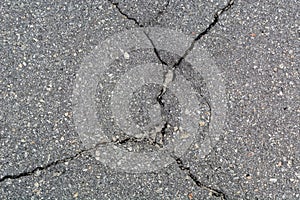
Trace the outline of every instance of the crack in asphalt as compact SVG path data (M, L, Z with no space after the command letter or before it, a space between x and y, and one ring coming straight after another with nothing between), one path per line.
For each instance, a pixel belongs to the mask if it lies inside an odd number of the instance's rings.
M51 167L63 163L74 160L75 159L82 155L84 153L91 151L95 149L101 145L105 145L113 142L101 142L95 145L95 146L88 149L84 149L79 151L75 154L71 156L61 159L51 162L43 166L39 166L29 171L25 171L15 175L6 175L1 178L0 179L0 183L5 181L8 179L16 179L33 175L34 173L38 171L42 171L46 170Z
M90 148L81 150L72 156L71 156L51 162L43 166L39 166L29 171L25 171L15 175L6 175L0 178L0 183L5 181L9 179L17 179L33 175L35 172L40 171L46 170L51 167L69 161L73 160L79 157L85 153L94 150L100 146L110 144L112 143L117 144L123 144L131 140L131 138L126 138L124 139L115 141L101 142ZM217 24L221 15L232 7L234 3L234 0L229 0L226 6L219 10L215 13L213 22L209 24L210 25L194 39L190 46L180 58L172 67L172 73L174 73L174 70L178 68L182 61L186 58L189 53L194 47L197 41L201 39L204 35L208 34L211 29ZM220 197L224 200L227 200L227 197L225 193L221 191L208 186L200 182L198 178L192 173L190 167L187 167L179 157L172 156L176 162L180 170L187 172L187 174L193 181L198 187L206 190L212 193L212 195L216 197ZM115 3L111 0L108 1L112 4L115 5L119 12L129 20L135 21L133 22L140 27L145 27L138 22L135 18L129 16L125 13L119 8L118 3ZM161 91L157 98L158 101L161 106L165 106L162 100L164 93L165 95L167 85L166 80L169 72L167 72L164 77L164 87ZM154 44L150 37L145 33L148 38L153 46L155 54L163 65L167 65L167 63L162 60L157 49ZM160 133L164 132L168 124L166 121ZM211 107L208 101L207 102L211 112ZM168 3L166 7L169 5L169 0Z
M127 19L132 21L137 25L142 28L143 27L144 27L143 25L138 22L138 20L133 17L131 17L127 14L123 12L121 8L119 7L119 3L115 2L112 1L114 0L108 0L110 3L116 7L120 14L127 18Z
M119 7L119 3L117 2L113 2L113 0L108 0L111 4L115 6L121 15L122 15L127 19L132 21L138 26L142 28L143 27L145 26L139 22L136 18L132 17L129 16L129 15L122 11L123 10ZM160 16L164 14L165 10L166 11L170 4L170 0L168 0L166 4L163 9L159 11L155 18L148 22L146 23L149 24L150 24L157 21Z
M161 88L160 92L157 96L156 99L160 106L162 111L165 106L163 99L163 95L166 91L167 87L169 83L166 81L168 80L167 78L170 72L170 70L166 70L168 71L164 73L163 84L162 88ZM168 66L168 64L163 60L159 54L159 53L153 41L149 35L144 31L144 33L150 42L153 48L155 54L159 61L161 62L162 66ZM163 118L165 122L160 132L162 136L162 142L164 145L165 141L166 131L167 127L170 123L169 122L161 112L161 117ZM171 70L172 76L172 81L174 76L174 72L175 71Z
M130 136L126 136L125 138L119 139L119 138L115 140L114 144L125 145L131 142L132 143L139 143L144 142L151 145L155 147L163 148L163 144L159 143L156 139L155 137L154 139L150 137L137 138Z
M200 181L191 171L190 167L187 167L179 157L173 156L172 156L174 160L175 160L177 164L180 169L181 170L185 172L198 187L208 191L211 192L212 195L216 197L220 197L223 200L227 200L227 195L223 192L221 191L208 186L200 182Z
M231 8L234 4L234 0L229 0L226 5L226 6L217 11L214 15L214 19L212 23L209 24L207 28L196 36L192 42L190 46L180 58L173 66L172 69L174 70L178 68L182 62L188 55L193 49L196 43L204 36L210 32L210 31L219 21L220 16ZM209 108L209 120L211 117L211 106L208 100L209 99L203 98ZM162 96L165 94L163 93L160 95ZM203 96L201 93L200 95L203 97ZM208 121L208 125L209 127L209 123Z
M33 175L34 175L35 172L39 171L43 171L48 169L51 167L70 161L74 160L79 157L85 153L90 152L97 149L100 145L101 146L109 144L123 144L127 142L127 140L129 140L132 138L126 138L122 140L110 141L99 142L92 147L91 148L79 150L77 153L71 156L60 159L57 160L49 163L43 166L39 166L29 171L25 171L18 174L12 175L6 175L1 178L0 179L0 183L5 181L9 179L13 179L12 180Z
M157 96L157 100L162 107L164 107L163 98L166 92L167 86L168 88L169 83L173 81L174 77L175 70L179 67L182 62L188 55L193 49L195 45L200 39L211 31L211 30L219 21L220 16L231 8L234 4L234 0L229 0L226 5L226 6L217 11L214 15L214 21L209 24L207 28L196 36L189 47L185 52L172 67L170 71L169 69L164 75L163 86L161 90L159 95ZM212 193L212 195L216 197L220 197L222 200L226 200L227 198L225 193L221 191L208 186L200 182L198 178L191 172L190 168L185 166L183 162L180 158L173 156L178 166L182 171L186 171L188 176L190 177L197 186L208 191ZM153 41L148 34L144 32L147 37L153 46L154 52L157 57L162 64L163 65L167 65L167 63L161 59L161 57ZM122 12L118 6L116 5L117 8L122 15L126 16L129 20L133 20L139 27L144 27L135 19L130 17ZM209 108L209 120L211 117L211 106L208 100L204 98ZM161 132L163 136L164 129L162 129ZM209 121L208 124L209 127Z
M190 46L185 52L183 56L175 63L173 67L176 68L179 66L182 61L183 60L184 60L189 53L191 51L192 51L197 41L199 41L202 37L210 32L210 31L219 21L220 16L227 11L233 6L234 2L234 0L229 0L225 7L224 7L216 12L214 15L214 19L212 23L209 24L207 28L196 36L192 42Z
M193 49L196 43L197 42L205 35L209 33L212 28L219 22L219 18L223 13L227 11L233 6L234 2L234 0L229 0L226 5L226 6L219 10L214 14L214 18L213 22L209 24L209 26L195 37L190 46L181 57L172 67L173 70L177 69L182 62L188 55ZM200 182L198 178L191 172L190 167L185 166L182 160L182 159L179 158L175 156L172 156L175 160L178 166L182 171L186 171L188 176L190 177L197 186L210 192L216 197L220 197L223 200L227 200L227 197L225 193L221 191L208 186ZM205 97L204 99L209 107L209 114L210 112L209 120L211 117L211 106L207 99ZM165 94L163 93L162 92L161 97ZM209 127L209 123L208 121L208 125Z
M24 177L33 175L35 172L40 171L46 170L51 167L68 161L73 160L78 157L83 153L87 151L86 150L82 150L75 154L75 155L58 160L51 162L46 165L42 166L39 166L35 168L30 171L25 171L19 174L13 175L6 175L1 178L0 179L0 183L6 181L8 179L18 179Z

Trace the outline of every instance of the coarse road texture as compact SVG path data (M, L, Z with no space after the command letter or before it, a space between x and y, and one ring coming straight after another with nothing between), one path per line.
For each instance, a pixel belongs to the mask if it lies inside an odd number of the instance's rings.
M0 193L0 199L134 199L158 199L182 200L219 199L236 200L300 199L300 127L299 16L299 2L295 0L239 0L222 1L208 0L166 0L152 1L148 0L56 1L33 1L2 0L0 4ZM161 170L149 173L128 173L116 171L104 165L92 155L92 150L84 146L76 130L72 111L72 95L77 72L84 58L102 41L116 33L131 29L148 27L164 27L181 32L193 38L191 45L174 66L180 65L196 44L208 50L224 77L226 89L227 109L225 126L217 145L204 157L199 156L196 145L192 145L189 151L182 157L174 157L174 162ZM170 56L164 54L152 43L154 50L149 58L160 64L169 65ZM156 99L160 106L165 106L163 99L169 94L162 89ZM116 139L114 143L123 144L132 139ZM161 128L162 137L166 133L167 122ZM135 58L148 59L137 51Z

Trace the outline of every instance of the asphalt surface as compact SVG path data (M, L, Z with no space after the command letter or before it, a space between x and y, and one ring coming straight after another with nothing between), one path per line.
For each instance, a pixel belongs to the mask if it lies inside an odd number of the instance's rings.
M284 1L259 0L229 1L191 0L149 1L1 1L0 8L0 199L201 199L300 199L300 176L300 127L299 22L299 4L296 0ZM132 48L131 44L139 44L142 48ZM90 95L89 91L95 91L95 95ZM106 64L106 58L113 60ZM100 133L109 134L104 138Z

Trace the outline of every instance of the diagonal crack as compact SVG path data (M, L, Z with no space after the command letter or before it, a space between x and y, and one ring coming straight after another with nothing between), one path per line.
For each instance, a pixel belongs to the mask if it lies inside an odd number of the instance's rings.
M122 10L119 6L119 3L115 2L112 1L114 0L108 0L111 4L115 6L120 14L122 15L127 19L132 21L138 26L142 28L143 27L145 26L139 22L136 18L132 17L131 17L123 11ZM151 20L148 22L146 23L149 24L153 22L156 22L160 16L162 16L169 6L170 4L170 0L168 0L166 4L163 8L162 10L158 11L158 13L155 18Z
M198 187L208 191L214 196L216 197L220 197L223 200L227 200L227 195L223 192L219 190L215 189L200 182L200 181L191 171L190 167L187 167L179 157L173 156L172 156L175 160L177 164L180 169L181 170L185 172Z
M140 24L138 20L134 18L129 16L128 14L124 13L120 7L119 8L119 3L115 2L112 1L114 0L108 0L110 3L116 7L120 14L127 18L127 19L132 21L138 26L142 28L143 27L145 27L141 24Z
M35 172L39 171L43 171L49 169L49 168L57 165L60 164L77 159L79 157L85 153L90 152L94 150L100 146L110 144L121 144L126 142L127 138L123 140L111 141L106 141L97 143L96 145L92 147L87 149L83 149L79 151L75 154L71 156L60 159L49 163L45 165L36 167L33 169L29 171L25 171L18 174L12 175L6 175L1 178L0 179L0 183L5 181L9 179L16 179L33 175Z
M73 160L75 159L88 150L82 150L75 154L75 155L58 160L51 162L43 166L39 166L35 168L30 171L25 171L15 175L7 175L3 176L0 180L0 182L3 182L7 180L8 179L16 179L33 175L35 172L40 171L46 170L51 167L68 161Z
M192 42L190 46L185 52L183 56L173 65L173 69L174 67L176 69L187 56L188 55L190 51L192 51L197 41L199 41L202 37L210 32L210 31L219 21L220 16L230 9L233 5L234 4L234 0L229 0L225 7L224 7L216 12L214 15L214 19L212 23L209 24L207 28L196 36Z
M144 31L144 33L150 42L154 50L154 52L157 57L163 66L164 65L169 65L164 61L162 60L161 56L160 56L158 51L153 41L150 37L149 34Z

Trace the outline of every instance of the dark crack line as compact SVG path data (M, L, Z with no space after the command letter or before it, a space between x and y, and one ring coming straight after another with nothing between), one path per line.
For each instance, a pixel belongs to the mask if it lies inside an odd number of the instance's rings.
M129 16L129 15L122 11L123 10L119 7L119 3L115 2L112 1L114 0L108 0L110 3L116 7L119 13L125 17L126 17L126 19L133 21L136 25L140 27L144 27L144 25L139 22L136 18L132 17ZM170 4L170 0L168 0L167 3L162 10L158 11L158 13L155 18L147 22L146 23L146 24L150 24L154 22L157 23L159 17L162 16L169 6Z
M227 197L225 193L221 191L208 186L200 182L198 178L192 173L190 167L188 167L183 163L182 159L179 158L175 156L172 156L175 160L180 170L184 171L198 187L208 191L212 193L212 195L216 197L220 197L223 200L227 200Z
M166 81L168 73L168 71L167 70L165 74L164 72L163 85L160 91L156 98L157 102L160 104L162 111L164 107L165 109L165 105L163 101L163 96L166 91L166 87L167 87ZM156 56L163 66L168 66L168 64L163 60L159 54L159 53L153 41L148 34L144 31L144 33L150 42L153 48L154 52ZM161 113L161 115L165 122L163 127L162 128L160 132L162 137L162 143L165 144L166 130L169 124L169 122Z
M167 121L162 128L161 131L162 139L162 143L165 144L166 140L165 142L166 133L167 135L166 130L167 128L169 123Z
M204 35L208 34L211 30L219 21L219 19L221 15L232 7L234 3L234 0L229 0L226 6L219 10L215 13L213 22L209 24L209 26L203 31L199 34L197 36L193 41L190 46L185 52L183 56L174 64L172 68L173 70L177 69L185 58L186 58L190 51L192 51L197 41L199 41ZM184 165L183 161L180 158L173 156L174 160L175 159L178 166L182 171L186 171L188 176L190 177L197 186L201 188L211 192L215 197L219 197L223 200L227 200L227 197L225 193L221 191L208 186L200 182L198 178L192 173L190 168ZM207 99L205 99L206 102L209 107L210 117L209 115L209 120L210 122L211 114L211 106Z
M115 143L115 144L126 145L126 144L131 142L134 143L147 142L149 144L154 146L157 145L161 148L163 147L162 145L155 140L152 141L151 139L147 138L138 139L133 137L127 137L123 139L117 139Z
M150 42L153 48L155 54L158 59L161 63L163 65L169 66L168 65L168 63L167 63L161 58L155 45L153 41L148 34L144 31L144 33ZM165 92L165 89L163 85L162 87L159 94L157 95L156 99L160 106L163 108L165 107L165 105L163 101L162 97ZM165 82L166 78L166 74L165 72L164 77L163 83Z
M108 0L110 3L116 7L120 14L127 18L127 19L132 21L138 26L142 28L143 27L145 27L141 24L140 24L138 20L134 18L129 16L129 15L123 12L119 6L119 3L115 2L112 1L114 0Z
M93 147L86 149L85 149L79 151L75 154L71 156L61 159L51 162L43 166L39 166L29 171L25 171L15 175L6 175L1 178L0 179L0 183L5 181L9 179L15 180L16 179L33 175L35 172L39 171L43 171L48 169L59 164L74 160L85 153L94 150L100 146L114 143L116 144L121 142L123 141L119 141L113 142L110 141L106 142L102 142L98 143Z
M210 23L208 27L203 31L197 35L197 36L192 42L190 46L185 52L172 67L173 75L174 78L174 70L175 70L179 67L182 62L188 55L193 49L196 43L197 42L205 35L209 33L211 30L219 21L220 16L227 11L233 6L234 2L234 0L229 0L225 7L224 7L216 12L214 15L214 19L212 23ZM165 84L161 90L159 95L157 96L157 100L163 107L162 100L162 99L166 91L167 84L166 86ZM155 47L153 42L150 37L146 34L151 43L154 48L155 53L159 59L160 61L161 59L156 48ZM209 120L211 117L211 106L209 102L206 98L204 98L209 108ZM165 82L168 71L164 76L164 84ZM201 96L203 97L202 93ZM208 124L209 126L209 121Z
M219 10L214 14L214 18L213 22L209 24L209 25L205 30L198 34L196 38L194 38L194 39L190 46L185 52L183 56L173 65L173 68L176 69L187 56L188 55L190 51L192 51L197 41L199 41L204 35L208 34L211 30L219 21L219 19L221 15L232 7L234 3L234 0L229 0L229 1L226 6Z
M42 166L39 166L30 171L26 171L16 175L7 175L1 178L0 181L1 182L3 182L8 179L16 179L33 175L35 172L40 171L46 170L51 167L59 164L64 163L68 161L74 160L75 159L84 153L84 152L89 151L88 149L86 150L82 150L75 154L75 155L51 162L46 165Z
M219 21L219 17L224 13L230 9L233 5L234 4L234 0L229 0L226 6L221 9L215 13L214 17L214 21L202 32L199 34L198 35L194 40L194 41L198 41L199 40L211 30Z
M35 172L40 171L46 170L49 168L65 162L73 160L85 153L91 151L95 149L101 145L106 145L110 143L123 144L131 140L130 138L126 138L122 140L114 142L105 142L99 143L93 147L88 149L81 150L77 153L75 155L58 160L49 163L43 166L39 166L35 168L30 171L26 171L15 175L6 175L1 178L0 182L3 182L9 179L16 179L33 175ZM195 38L189 48L185 52L183 56L172 66L173 72L177 68L186 57L190 51L194 48L195 43L199 40L211 30L218 22L221 15L225 12L231 8L234 3L234 0L230 0L225 7L216 12L214 16L214 21L202 32ZM188 176L193 180L198 187L205 189L211 192L214 196L219 197L226 200L226 195L221 191L217 190L205 185L199 181L195 175L191 172L190 168L185 166L180 158L174 157L175 160L180 169L187 172ZM133 22L140 27L145 27L139 23L135 18L129 16L120 9L118 3L115 3L111 0L108 1L112 4L115 5L119 12L129 20L135 21ZM159 55L158 51L154 45L154 44L150 37L146 34L154 48L154 52L160 61L163 65L167 65L167 63L163 61ZM157 98L160 105L164 106L162 99L165 93L165 89L163 88ZM164 133L168 124L167 121L161 131L162 135ZM207 102L210 109L211 109L209 102ZM164 82L165 82L166 77L165 75Z
M150 37L149 34L144 31L144 33L150 42L154 50L154 52L157 57L163 66L164 65L169 65L163 60L162 60L161 56L160 56L158 51L153 41Z
M197 36L192 42L190 46L180 58L172 67L173 76L174 78L174 72L180 65L185 58L186 58L190 51L192 51L197 41L199 41L204 35L208 34L211 30L219 21L219 17L225 12L231 8L234 3L234 0L229 0L229 1L225 7L219 10L215 13L213 22L209 24L209 26L203 31L199 34ZM172 156L175 160L180 170L187 172L187 174L191 179L198 187L206 190L212 193L212 195L216 197L220 197L223 200L227 200L227 197L225 193L221 191L208 186L200 182L198 178L192 173L190 168L184 165L183 161L179 158L174 156ZM163 95L165 94L167 85L165 85L167 73L164 76L164 85L160 93L157 97L157 101L159 102L161 106L165 106L164 105L162 101ZM150 41L154 49L155 54L162 63L163 64L162 60L153 42L147 33L146 35ZM209 107L209 121L211 117L211 106L208 100L204 99ZM162 134L165 130L165 127L164 127L161 132Z
M229 0L226 6L219 10L214 14L214 19L212 23L210 23L208 27L203 31L197 35L197 36L192 42L190 46L185 52L172 67L173 75L174 78L174 70L175 70L179 67L182 62L188 55L193 49L197 41L199 41L204 35L208 34L213 27L219 22L219 19L221 15L232 7L234 3L234 0ZM151 39L149 35L144 32L147 37L151 43L154 49L154 51L156 55L162 64L166 65L166 62L162 60L159 54L157 49L154 44L153 40ZM167 85L164 85L161 90L159 95L157 96L157 100L161 106L164 106L162 99L166 91L166 89ZM210 116L208 117L211 117L211 106L208 100L206 98L205 100L206 102L209 107L210 112ZM166 81L166 77L168 73L168 71L165 75L164 73L164 84Z

